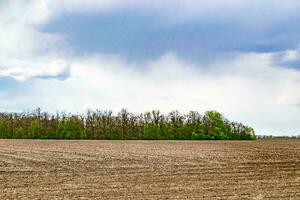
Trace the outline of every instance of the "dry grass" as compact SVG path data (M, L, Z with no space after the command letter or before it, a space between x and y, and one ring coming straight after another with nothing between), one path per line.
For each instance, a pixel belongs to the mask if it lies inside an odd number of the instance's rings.
M0 140L0 199L177 199L242 199L300 199L300 140L252 141L121 141L74 141Z

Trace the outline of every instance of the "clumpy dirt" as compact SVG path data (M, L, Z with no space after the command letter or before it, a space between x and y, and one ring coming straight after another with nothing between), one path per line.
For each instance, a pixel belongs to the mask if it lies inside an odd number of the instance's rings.
M0 140L0 199L300 199L300 140L269 140L247 141L95 141L21 140Z

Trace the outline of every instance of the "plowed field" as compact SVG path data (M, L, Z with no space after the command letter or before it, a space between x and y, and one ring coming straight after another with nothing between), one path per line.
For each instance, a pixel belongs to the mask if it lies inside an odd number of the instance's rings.
M12 140L0 140L0 199L269 199L300 199L300 140L226 141L66 141Z

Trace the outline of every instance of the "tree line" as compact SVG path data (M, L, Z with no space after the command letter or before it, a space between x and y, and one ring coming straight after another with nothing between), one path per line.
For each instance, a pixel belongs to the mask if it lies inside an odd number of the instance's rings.
M252 140L256 139L254 129L241 123L232 122L227 119L220 113L216 111L208 111L203 115L196 111L191 111L185 114L175 111L165 114L155 110L141 114L130 113L126 109L122 109L119 113L115 114L111 111L107 111L95 110L97 111L88 110L85 114L79 115L66 114L65 112L58 112L54 115L47 112L42 112L39 108L31 112L15 113L10 113L4 112L0 113L0 138L7 139L85 139L100 140L104 139L119 140L133 140L137 139L150 140L243 140Z
M269 135L257 135L257 139L300 139L300 135L283 135L279 136Z

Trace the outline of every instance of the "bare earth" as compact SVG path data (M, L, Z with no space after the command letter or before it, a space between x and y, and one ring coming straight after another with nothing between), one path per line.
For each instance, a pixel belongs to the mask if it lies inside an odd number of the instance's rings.
M254 141L53 141L23 140L0 140L0 199L269 199L300 199L300 140Z

